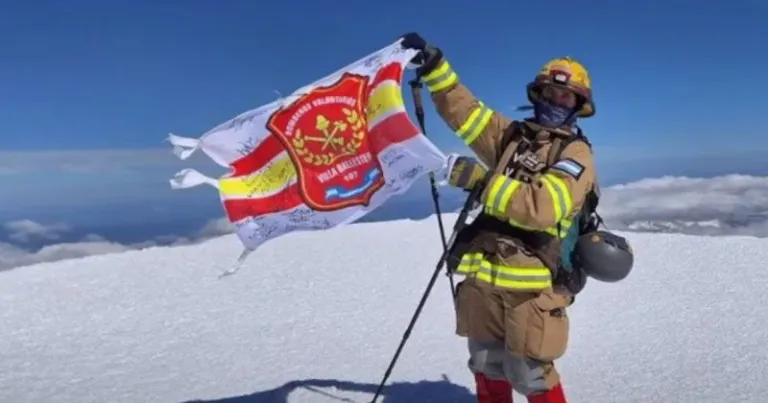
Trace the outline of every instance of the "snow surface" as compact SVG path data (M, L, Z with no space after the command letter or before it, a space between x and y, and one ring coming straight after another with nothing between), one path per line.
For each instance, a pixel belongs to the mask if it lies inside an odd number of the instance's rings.
M358 224L323 232L294 233L269 243L252 255L237 275L219 280L216 276L233 262L241 249L233 234L194 246L164 247L36 265L0 273L0 402L226 402L230 403L369 402L441 253L435 217L424 220ZM766 323L768 239L627 233L638 255L633 275L616 285L591 281L570 310L572 330L569 352L558 364L570 402L764 402L768 389L768 327ZM447 279L442 275L391 377L383 402L473 402L473 383L466 366L465 341L454 335L454 319ZM456 215L449 215L446 224L450 226Z

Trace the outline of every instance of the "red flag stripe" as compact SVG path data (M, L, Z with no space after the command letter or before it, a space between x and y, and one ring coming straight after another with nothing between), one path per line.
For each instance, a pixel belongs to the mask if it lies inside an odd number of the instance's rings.
M264 198L256 199L229 199L223 201L224 209L228 217L231 222L237 222L245 218L277 213L288 210L303 204L299 191L299 185L295 184L273 195Z
M396 62L394 62L385 66L378 71L373 80L369 86L369 90L376 87L377 85L386 80L394 80L400 83L402 76L402 72L403 70L401 64Z
M282 212L296 207L304 203L300 196L298 184L294 184L274 195L258 199L231 199L223 201L224 208L230 221L237 222L245 218ZM411 122L406 113L402 112L387 118L378 124L369 134L371 150L374 154L378 154L387 146L405 141L421 134L415 125Z
M233 162L231 165L233 169L232 177L247 175L259 170L277 155L285 149L278 139L273 135L268 135L252 152ZM385 66L378 71L369 87L370 90L380 83L386 80L393 80L400 82L402 75L402 67L400 63L394 62Z
M284 151L284 148L278 139L274 135L270 134L248 154L230 164L234 171L232 177L248 175L260 169L281 152Z
M417 136L421 134L420 130L414 125L405 112L401 112L388 117L377 124L369 133L369 138L371 149L374 154L378 154L389 145L399 143Z

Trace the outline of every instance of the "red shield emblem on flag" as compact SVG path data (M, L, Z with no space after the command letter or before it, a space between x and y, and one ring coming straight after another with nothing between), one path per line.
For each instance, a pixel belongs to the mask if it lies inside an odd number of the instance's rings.
M384 177L377 156L372 153L368 139L368 127L366 114L368 78L344 72L337 82L329 86L316 88L291 104L273 113L267 123L267 129L282 142L296 168L301 197L310 208L320 211L331 211L357 205L368 205L373 194L384 185Z

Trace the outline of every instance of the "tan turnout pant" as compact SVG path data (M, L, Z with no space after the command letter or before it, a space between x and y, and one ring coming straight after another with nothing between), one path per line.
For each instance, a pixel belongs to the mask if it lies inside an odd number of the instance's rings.
M476 280L470 277L459 283L457 298L457 335L468 338L469 359L468 366L473 373L482 373L491 379L508 379L518 393L526 395L550 389L561 380L553 362L566 352L569 334L569 319L565 310L572 301L571 295L548 289L540 293L529 293L504 290Z

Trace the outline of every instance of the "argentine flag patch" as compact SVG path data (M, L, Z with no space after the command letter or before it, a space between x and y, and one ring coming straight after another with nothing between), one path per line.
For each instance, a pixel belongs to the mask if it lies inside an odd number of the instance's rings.
M561 171L573 177L577 180L580 178L585 169L583 165L576 161L572 159L568 158L559 161L549 168Z

